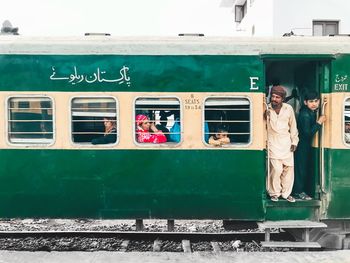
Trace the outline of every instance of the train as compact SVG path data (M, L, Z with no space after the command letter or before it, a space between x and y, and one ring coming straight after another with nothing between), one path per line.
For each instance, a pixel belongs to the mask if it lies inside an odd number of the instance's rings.
M350 143L347 139L346 124L350 117L350 42L348 37L294 37L272 38L188 37L114 37L108 36L54 37L0 36L0 49L0 127L0 218L86 218L119 219L212 219L246 221L310 220L323 221L343 230L343 240L350 229L350 179L348 165L350 158ZM272 203L266 192L266 177L268 170L268 156L266 123L263 116L268 100L267 88L276 80L290 92L294 89L301 94L309 89L318 91L321 95L320 113L327 115L327 120L313 141L313 171L310 175L310 191L313 201L282 202ZM139 143L136 132L136 117L141 114L148 117L150 121L167 129L168 140L164 143ZM91 144L92 140L104 135L104 120L107 116L115 121L115 139L109 144ZM225 124L231 143L219 147L208 144L208 137L213 135L218 124ZM289 102L297 112L302 101L295 98Z

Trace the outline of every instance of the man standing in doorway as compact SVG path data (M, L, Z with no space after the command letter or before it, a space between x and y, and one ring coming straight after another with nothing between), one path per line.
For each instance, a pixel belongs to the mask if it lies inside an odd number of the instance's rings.
M268 146L270 158L270 173L268 176L267 185L267 189L272 201L278 201L280 196L290 202L295 202L295 199L290 195L292 191L294 179L294 165L293 152L296 150L299 139L298 138L298 132L293 108L289 105L283 102L286 96L286 89L282 86L273 86L271 92L270 103L266 112L268 135Z

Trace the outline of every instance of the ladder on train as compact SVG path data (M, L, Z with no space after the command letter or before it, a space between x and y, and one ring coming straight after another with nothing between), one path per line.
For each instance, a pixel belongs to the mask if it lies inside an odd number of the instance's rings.
M300 248L308 250L310 248L321 248L321 245L317 242L310 242L310 230L314 228L325 228L328 226L321 222L310 221L306 220L285 220L281 221L272 221L258 222L259 229L264 230L265 232L265 241L261 242L262 247L275 248ZM303 230L302 241L270 241L270 235L271 229L298 229Z

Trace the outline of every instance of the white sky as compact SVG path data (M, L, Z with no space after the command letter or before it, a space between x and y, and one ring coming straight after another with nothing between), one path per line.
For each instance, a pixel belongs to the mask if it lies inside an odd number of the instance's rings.
M166 36L175 36L179 33L203 33L207 36L233 36L235 24L232 3L230 7L231 0L0 0L0 24L5 20L9 20L14 27L19 27L19 34L29 36L81 36L86 32L97 32L110 33L114 36Z

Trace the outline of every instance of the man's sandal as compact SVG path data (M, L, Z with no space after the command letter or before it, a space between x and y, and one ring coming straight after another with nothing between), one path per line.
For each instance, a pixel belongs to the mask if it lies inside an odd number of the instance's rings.
M285 199L289 202L294 203L296 201L295 198L290 195L291 196L289 196L286 198Z
M279 200L277 196L271 196L271 201L276 202L280 201Z

